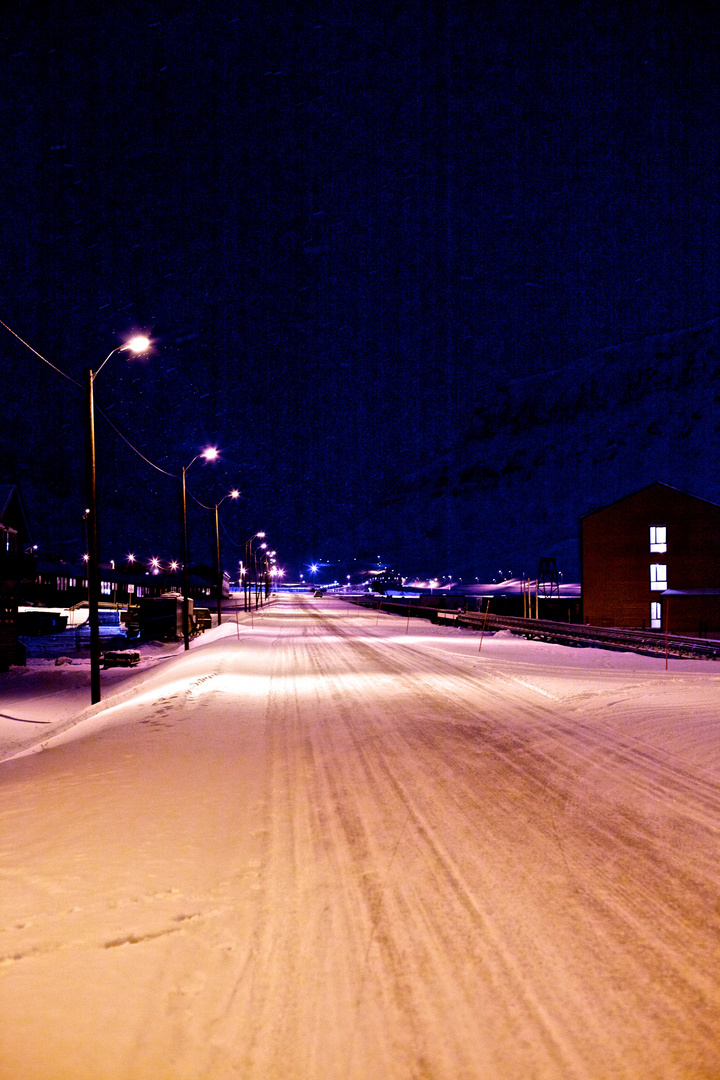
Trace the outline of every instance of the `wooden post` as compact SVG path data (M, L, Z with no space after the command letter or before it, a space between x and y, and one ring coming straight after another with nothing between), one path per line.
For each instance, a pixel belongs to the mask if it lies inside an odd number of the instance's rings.
M96 494L96 475L94 409L94 373L90 368L87 372L88 410L88 492L89 512L87 517L88 531L88 556L87 563L88 585L88 619L90 630L91 689L91 704L99 703L101 699L99 613L99 559Z
M481 636L478 652L482 651L481 650L482 644L487 623L489 609L490 603L490 598L488 598L487 601Z

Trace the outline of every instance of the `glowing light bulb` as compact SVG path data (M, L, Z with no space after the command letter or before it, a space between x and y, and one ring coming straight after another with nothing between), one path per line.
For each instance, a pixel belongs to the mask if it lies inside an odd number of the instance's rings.
M149 338L143 335L137 335L132 338L126 343L125 348L135 353L141 353L147 351L150 346L150 342Z

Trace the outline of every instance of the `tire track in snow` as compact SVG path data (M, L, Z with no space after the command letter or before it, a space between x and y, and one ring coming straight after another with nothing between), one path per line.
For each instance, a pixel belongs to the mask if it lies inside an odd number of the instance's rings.
M717 966L699 964L697 969L687 963L687 933L698 913L698 904L691 902L699 881L686 882L684 901L687 910L683 918L672 920L679 899L673 890L663 912L665 933L676 930L674 944L667 945L655 931L645 912L639 912L626 903L605 904L600 914L605 931L618 921L623 928L622 933L615 936L634 935L637 948L649 948L653 950L656 969L666 963L685 986L686 996L698 998L706 1011L718 1001ZM699 798L704 805L700 820L709 827L717 822L718 788L701 778L698 782L687 768L664 755L639 746L631 740L623 740L619 751L607 733L593 733L590 750L599 748L607 754L610 741L610 761L606 769L617 768L618 758L625 767L632 766L637 772L638 762L645 773L650 768L650 778L641 774L634 778L634 786L643 795L667 796L668 782L678 787L686 801ZM561 728L556 720L552 736L555 743L554 752L540 752L539 791L544 786L557 789L555 801L567 794L568 782L586 761L585 755L577 750L578 725L568 726L563 716ZM596 830L603 842L626 853L627 863L638 862L645 872L658 874L657 849L647 838L645 824L641 819L628 834L616 823L604 823ZM522 740L515 740L510 753L499 748L496 737L491 738L494 752L500 752L509 766L515 770L519 779L538 772L538 747L523 748ZM562 740L565 756L565 743L571 742L575 761L558 767L557 748ZM516 697L509 705L514 712L527 713L527 703ZM473 689L476 701L478 692L498 695L497 691L484 685L479 688L476 678ZM663 868L666 875L677 883L676 869L670 859L670 865ZM508 695L503 693L500 714L508 718ZM695 950L699 961L708 940L706 935ZM456 683L467 688L468 676L454 674ZM718 864L711 856L702 869L705 873ZM698 1031L708 1045L710 1033L699 1024ZM708 893L708 878L700 874L701 883ZM587 737L591 730L588 724L579 737ZM559 845L567 869L565 847ZM640 905L647 899L639 889ZM710 894L714 889L713 877L710 873ZM395 675L402 679L402 673L396 665ZM553 709L545 715L554 717L558 710ZM454 706L458 705L458 696L454 694ZM659 771L662 775L653 777L653 770ZM553 777L554 783L548 786L548 777ZM644 858L642 854L643 841L646 847ZM477 716L477 702L472 706ZM553 815L550 823L556 829ZM708 848L707 833L703 838ZM667 861L667 852L661 853Z

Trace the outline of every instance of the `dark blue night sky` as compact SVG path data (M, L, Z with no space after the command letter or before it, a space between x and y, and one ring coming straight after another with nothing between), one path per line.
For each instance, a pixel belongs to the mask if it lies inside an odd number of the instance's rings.
M504 381L556 371L607 346L700 325L718 315L718 36L716 18L700 4L514 3L416 3L114 4L97 16L77 4L16 4L3 18L2 89L3 290L0 316L42 354L79 380L132 330L150 331L155 347L145 363L114 357L97 382L98 401L133 443L161 467L175 473L209 442L223 450L222 467L195 465L189 478L198 497L211 504L237 482L245 494L240 508L225 504L227 533L238 542L262 527L292 569L313 557L337 563L368 555L375 542L366 525L392 495L460 438ZM0 480L19 484L36 541L81 550L84 495L82 396L3 331L0 353L7 383ZM99 421L101 556L110 559L132 549L175 557L180 551L178 484L144 465ZM211 520L199 509L191 524L198 556L211 557ZM471 544L463 537L463 568L472 561Z

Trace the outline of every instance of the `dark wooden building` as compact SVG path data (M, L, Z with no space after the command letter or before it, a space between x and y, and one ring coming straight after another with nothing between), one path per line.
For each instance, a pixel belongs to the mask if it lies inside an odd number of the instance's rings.
M592 625L664 629L674 633L706 635L720 632L720 506L661 483L656 483L581 518L582 591L583 621Z
M29 532L24 512L17 488L10 484L0 484L0 670L7 670L10 665L22 662L21 648L19 647L16 621L19 592L23 584L33 580L35 575L35 561L31 552Z
M157 596L171 590L182 591L183 579L181 569L170 570L166 565L157 568L150 562L138 560L130 567L126 562L119 565L101 563L100 568L100 604L126 606L142 597ZM66 561L42 559L37 560L37 573L34 581L23 585L20 599L22 603L47 608L73 608L79 605L87 607L87 570L85 562L72 564ZM190 595L199 605L217 599L217 575L214 568L200 565L190 567L189 579ZM229 597L229 575L223 571L222 581L223 597Z

